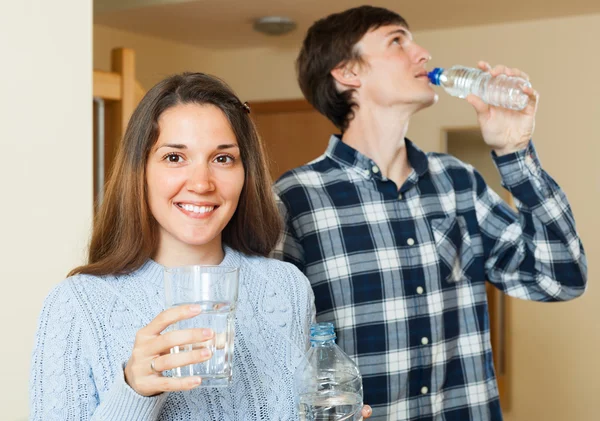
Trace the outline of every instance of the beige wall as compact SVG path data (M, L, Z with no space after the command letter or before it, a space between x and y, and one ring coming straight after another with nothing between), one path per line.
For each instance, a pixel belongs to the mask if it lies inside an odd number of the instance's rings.
M545 168L562 186L570 199L590 263L600 257L599 224L596 214L600 203L600 172L597 160L600 152L600 129L596 122L600 115L600 85L596 75L600 60L595 43L600 37L600 15L584 17L415 33L417 41L428 48L434 57L432 65L473 64L479 59L521 67L530 74L534 87L542 93L534 140ZM596 406L600 363L596 358L600 353L600 290L596 286L598 267L591 264L589 290L583 298L569 303L543 304L517 301L513 304L512 324L514 351L513 410L505 416L507 421L528 421L535 419L550 421L593 421L598 419ZM200 70L221 76L233 86L244 100L299 98L293 67L296 50L256 49L213 52L132 35L95 26L95 68L108 67L109 48L126 44L136 49L139 61L138 76L147 88L166 74L186 70ZM441 91L439 104L415 117L408 135L426 150L440 150L440 134L443 128L471 126L477 124L472 111L466 102L447 96Z
M459 130L449 131L446 137L447 153L448 153L473 166L482 176L485 180L487 185L502 197L507 199L508 195L506 191L501 185L501 178L493 161L490 157L490 149L484 142L480 130L474 131L470 130Z
M93 25L93 66L95 70L111 71L111 49L119 47L127 47L135 50L136 60L137 78L144 88L148 89L167 76L173 73L185 71L204 71L204 63L210 62L210 51L159 39L135 34L99 25Z
M2 231L0 242L0 277L3 287L0 315L3 324L0 357L3 379L0 383L1 419L9 421L24 420L28 415L28 387L30 358L37 321L43 300L51 287L63 279L70 268L82 261L92 213L92 104L91 100L92 82L92 2L88 0L65 0L58 2L0 2L0 34L3 62L0 72L0 91L2 95L0 118L3 158L0 170L2 201L0 216Z
M594 264L600 254L599 229L597 209L600 205L600 172L598 164L600 129L595 122L599 115L600 83L585 73L600 66L600 57L592 52L590 40L600 39L600 15L585 17L476 28L426 32L417 35L419 41L430 49L435 65L470 64L482 58L494 63L504 63L520 67L529 73L534 87L542 93L534 139L544 167L562 186L570 199L591 266L589 273L590 284L587 294L581 299L569 303L545 304L516 301L513 306L512 322L513 340L513 409L506 417L506 421L528 421L534 419L553 421L573 420L584 421L597 420L597 380L600 375L600 313L598 307L600 292L595 283L600 272ZM409 135L427 149L437 149L441 128L476 124L469 104L441 93L439 104L414 119Z
M147 90L169 74L186 71L199 71L219 76L229 83L243 100L291 99L302 97L295 80L294 61L297 51L272 48L263 48L232 50L221 52L180 44L157 38L135 34L99 25L94 25L94 69L110 71L110 56L112 48L123 47L134 48L136 56L136 69L137 79ZM266 77L265 72L271 75Z

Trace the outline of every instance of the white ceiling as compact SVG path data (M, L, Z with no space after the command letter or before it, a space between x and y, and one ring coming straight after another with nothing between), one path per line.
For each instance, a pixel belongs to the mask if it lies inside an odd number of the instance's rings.
M305 32L312 22L329 14L364 4L364 0L94 0L94 23L142 34L207 48L294 47L299 45ZM417 31L508 22L600 13L600 0L414 0L403 2L391 0L379 0L368 4L389 8L401 14L408 22L412 31ZM252 31L253 19L266 15L284 15L295 20L299 25L294 32L281 37L266 36Z

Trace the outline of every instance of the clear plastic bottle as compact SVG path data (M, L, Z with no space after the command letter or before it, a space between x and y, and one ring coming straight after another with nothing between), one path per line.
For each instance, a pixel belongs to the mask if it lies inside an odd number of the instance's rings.
M336 345L334 327L332 323L319 323L311 325L310 334L311 347L305 357L296 370L294 378L296 394L298 401L299 419L303 421L355 421L362 420L363 392L361 375L355 363Z
M461 98L465 98L468 94L473 94L482 99L485 103L514 110L522 110L527 106L529 99L528 95L521 90L523 86L532 86L527 80L517 77L501 75L492 78L490 73L477 69L460 66L454 66L448 69L436 68L427 74L432 84L442 86L450 95Z

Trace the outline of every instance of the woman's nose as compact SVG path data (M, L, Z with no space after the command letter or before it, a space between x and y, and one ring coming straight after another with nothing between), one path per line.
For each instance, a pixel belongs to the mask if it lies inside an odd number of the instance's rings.
M192 169L188 178L187 185L188 190L198 193L203 193L213 191L215 187L212 177L211 171L208 166L200 166Z

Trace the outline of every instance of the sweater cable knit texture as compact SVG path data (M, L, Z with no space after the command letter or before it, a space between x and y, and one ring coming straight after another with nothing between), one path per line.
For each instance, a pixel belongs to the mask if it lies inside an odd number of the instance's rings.
M312 289L306 278L293 265L260 257L249 257L226 247L222 266L240 266L240 285L238 306L236 310L233 378L231 386L226 388L199 388L189 391L164 393L154 397L143 397L130 388L124 380L123 369L132 351L136 333L164 309L163 267L150 259L136 271L126 275L96 277L88 275L78 275L67 279L54 288L46 299L40 316L33 354L30 387L30 419L47 421L60 420L131 421L165 420L174 421L201 420L295 420L297 416L293 391L293 373L308 347L308 327L314 316Z

